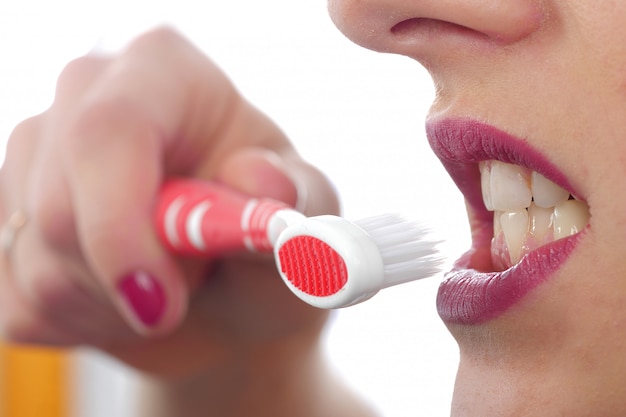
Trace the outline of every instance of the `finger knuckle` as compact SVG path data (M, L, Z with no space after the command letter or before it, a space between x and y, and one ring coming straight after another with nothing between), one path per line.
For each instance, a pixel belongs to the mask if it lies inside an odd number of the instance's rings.
M22 138L27 137L31 137L35 131L36 133L41 123L40 120L42 116L33 116L22 121L15 126L9 138L11 140L18 141Z
M74 118L68 125L68 133L62 139L66 148L66 155L70 157L82 158L86 153L91 154L97 153L102 150L102 146L109 144L115 136L126 134L120 129L130 129L140 123L141 118L140 113L131 99L123 94L106 97L100 97L83 104L77 111Z
M181 33L173 27L166 24L155 26L152 30L147 31L136 38L129 44L128 51L131 52L138 50L142 50L146 49L151 50L155 48L166 49L176 49L187 42Z
M0 170L0 185L4 193L10 195L18 186L28 168L34 152L39 142L39 133L40 117L38 116L25 120L16 126L7 141L5 151L6 156L4 161Z
M91 83L95 77L99 74L106 65L110 58L99 56L86 55L75 59L66 64L57 79L56 90L57 97L63 96L85 90L87 85Z
M41 122L41 116L34 116L24 120L15 126L7 141L6 152L7 160L9 157L13 158L18 157L30 148L33 140L34 140L38 137L39 129Z

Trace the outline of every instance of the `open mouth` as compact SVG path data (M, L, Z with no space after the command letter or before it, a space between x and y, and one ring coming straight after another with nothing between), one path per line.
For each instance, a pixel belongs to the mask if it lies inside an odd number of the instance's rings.
M529 292L550 278L565 262L578 244L590 221L589 206L573 189L565 175L546 158L522 139L514 137L491 126L470 120L445 120L430 120L427 126L427 134L431 146L465 197L468 207L472 229L472 248L457 261L440 286L437 301L438 312L445 322L460 324L478 324L497 317L524 298Z
M589 208L586 202L576 199L570 192L556 184L537 172L524 167L493 160L479 162L483 202L488 211L494 212L493 229L493 238L491 242L491 250L492 266L495 271L503 271L517 264L525 255L538 248L557 240L571 236L581 231L587 226L589 219Z

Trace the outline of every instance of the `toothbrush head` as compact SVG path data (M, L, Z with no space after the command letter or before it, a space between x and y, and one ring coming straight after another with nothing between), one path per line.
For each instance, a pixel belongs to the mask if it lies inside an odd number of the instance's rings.
M304 301L319 308L337 308L352 305L367 300L383 288L432 275L438 272L441 260L435 247L437 242L424 240L426 228L394 215L385 215L370 218L359 222L352 222L336 216L316 216L293 224L281 233L274 248L277 265L282 278L291 291Z

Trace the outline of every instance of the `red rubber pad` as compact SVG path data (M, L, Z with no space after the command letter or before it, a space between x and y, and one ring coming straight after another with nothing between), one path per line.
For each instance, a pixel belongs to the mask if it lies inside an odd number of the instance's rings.
M344 260L336 251L322 240L309 236L297 236L290 239L283 244L278 252L281 271L294 286L303 292L312 296L323 297L335 294L346 285L348 278L348 272Z

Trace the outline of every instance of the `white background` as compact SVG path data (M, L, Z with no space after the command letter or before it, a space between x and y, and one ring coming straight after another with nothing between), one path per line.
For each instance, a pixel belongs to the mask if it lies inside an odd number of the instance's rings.
M52 100L56 76L66 62L93 49L114 50L143 30L163 22L175 25L224 68L241 90L255 104L275 119L295 142L303 156L325 170L341 193L345 216L352 219L391 211L429 220L447 241L444 251L453 259L469 246L469 233L461 197L429 149L423 134L424 117L434 94L427 72L408 58L372 53L349 42L331 25L324 0L250 0L198 1L112 0L99 2L71 0L1 0L0 11L0 139L5 140L17 122L46 108ZM352 385L386 416L447 416L458 356L455 344L436 315L434 303L439 277L383 291L373 299L361 305L340 311L329 331L327 345L330 358ZM77 406L80 417L127 416L132 399L132 380L121 366L89 352L81 360Z

